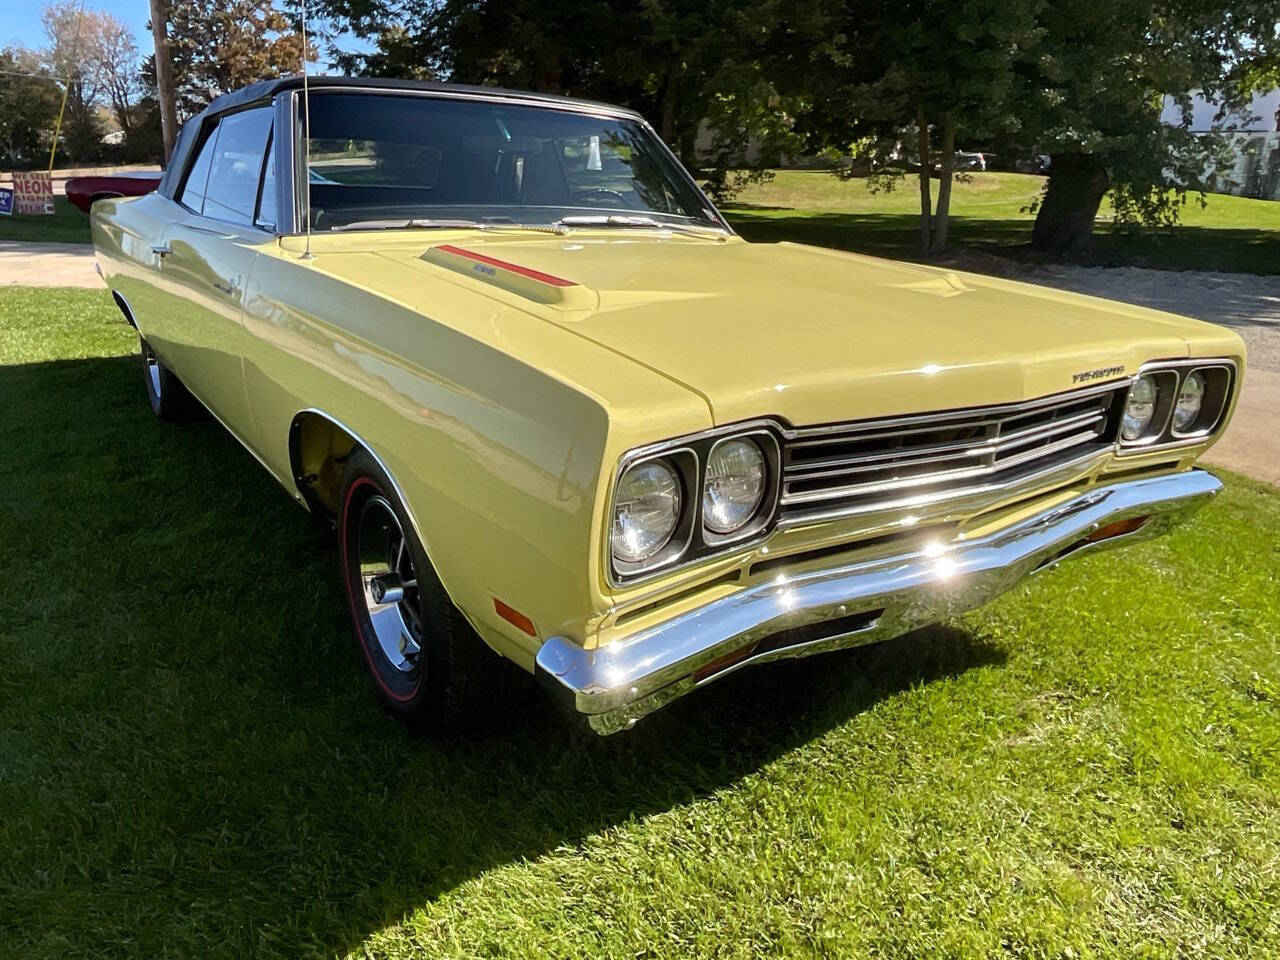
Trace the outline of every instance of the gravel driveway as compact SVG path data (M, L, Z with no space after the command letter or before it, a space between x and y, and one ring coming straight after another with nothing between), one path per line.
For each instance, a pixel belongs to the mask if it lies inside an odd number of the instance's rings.
M1020 279L1073 291L1147 306L1228 326L1242 336L1248 347L1248 367L1280 373L1280 276L1185 271L1181 272L1138 268L1099 268L1067 266L1038 268Z

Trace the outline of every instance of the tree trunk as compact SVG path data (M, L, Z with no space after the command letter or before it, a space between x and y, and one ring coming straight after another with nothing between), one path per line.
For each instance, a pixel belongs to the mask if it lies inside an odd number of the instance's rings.
M930 253L939 253L948 246L949 206L954 174L955 134L955 124L953 115L948 113L944 119L941 149L941 169L937 207L933 223L933 234Z
M930 247L932 206L930 182L930 157L929 132L923 105L917 109L917 120L918 140L917 149L920 166L920 191L921 213L920 225L921 253L927 255Z
M167 167L172 154L177 133L177 114L173 75L166 30L168 18L168 5L166 0L150 0L150 6L154 49L154 58L158 98L161 117L164 162Z
M1062 253L1080 249L1089 245L1097 213L1109 186L1109 177L1105 166L1096 156L1081 154L1056 154L1051 157L1050 172L1047 189L1037 215L1032 234L1032 244L1036 249L1051 253Z
M665 79L662 100L661 126L660 133L662 139L669 145L674 145L675 141L677 114L677 78L681 63L677 60L669 64Z
M542 48L534 52L534 89L539 92L560 95L564 93L564 72L563 61L560 51L554 47L549 48L545 43Z

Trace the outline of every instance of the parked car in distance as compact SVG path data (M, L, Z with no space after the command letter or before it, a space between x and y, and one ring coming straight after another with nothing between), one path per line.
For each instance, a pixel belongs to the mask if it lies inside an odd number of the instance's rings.
M487 88L328 77L266 81L220 98L183 127L172 161L155 193L95 202L90 216L97 260L118 305L139 333L145 393L159 418L180 420L198 399L303 506L334 521L354 636L386 709L426 730L466 723L504 709L521 667L608 734L741 667L889 638L983 603L1066 558L1158 536L1213 497L1221 483L1194 464L1229 423L1244 367L1244 344L1232 331L1174 315L999 279L797 245L743 242L639 114L616 106Z
M88 214L93 203L101 199L142 196L154 191L161 183L161 174L157 172L127 172L107 175L91 175L69 178L65 185L65 194L69 202Z
M954 156L954 170L959 171L986 171L988 167L987 156L980 152L956 152Z

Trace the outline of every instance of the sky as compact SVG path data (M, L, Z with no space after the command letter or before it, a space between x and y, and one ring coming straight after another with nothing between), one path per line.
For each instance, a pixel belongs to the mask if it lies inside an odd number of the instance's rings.
M16 44L30 48L40 48L47 42L41 20L41 13L45 4L42 0L14 0L0 19L0 47ZM114 15L133 30L140 56L145 57L154 52L151 34L147 27L150 11L149 0L85 0L85 9L106 11ZM368 45L348 36L339 38L340 47L347 50L367 49Z
M45 4L37 0L15 0L9 7L0 23L0 47L16 43L29 48L39 48L47 43L40 15ZM154 51L150 32L146 27L149 17L149 0L86 0L85 8L103 10L116 16L133 30L140 54L145 57Z

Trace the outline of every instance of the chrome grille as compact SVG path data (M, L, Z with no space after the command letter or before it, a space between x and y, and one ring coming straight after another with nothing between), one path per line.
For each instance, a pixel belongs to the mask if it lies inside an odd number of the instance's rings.
M790 432L784 450L782 504L783 516L791 520L943 499L1020 480L1094 456L1113 444L1124 388L1113 385L1012 405L805 429Z

